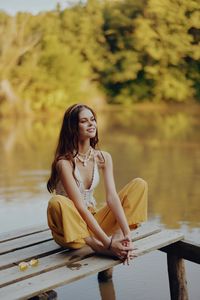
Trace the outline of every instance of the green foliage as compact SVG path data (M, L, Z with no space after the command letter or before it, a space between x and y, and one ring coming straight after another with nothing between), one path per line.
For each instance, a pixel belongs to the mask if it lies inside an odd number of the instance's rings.
M144 1L127 1L125 2L117 2L114 4L110 2L107 2L104 8L104 17L105 21L104 26L104 32L107 44L108 50L106 57L107 62L101 78L101 82L109 96L109 101L112 103L122 103L124 102L129 103L141 98L141 94L132 94L139 74L142 69L142 64L139 60L139 54L134 45L134 29L133 18L137 16L141 11Z
M190 29L194 27L200 29L200 6L198 5L198 1L189 1L185 0L181 1L163 0L148 0L144 14L136 18L134 21L136 27L135 34L135 39L137 50L140 51L141 59L146 61L144 68L147 77L153 79L154 83L152 88L155 100L163 100L186 101L192 99L195 93L195 87L194 83L188 75L188 66L186 58L190 58L194 60L200 60L200 52L196 42L194 42L194 36L190 33Z
M65 107L69 104L76 101L86 101L91 98L91 91L103 91L108 103L118 103L129 104L148 100L157 102L164 101L185 102L194 99L200 100L200 6L198 0L136 0L112 1L88 0L87 2L74 5L62 11L57 7L54 11L42 13L35 16L27 13L18 13L14 18L0 11L0 103L1 111L7 112L10 108L23 107L28 111L47 111Z

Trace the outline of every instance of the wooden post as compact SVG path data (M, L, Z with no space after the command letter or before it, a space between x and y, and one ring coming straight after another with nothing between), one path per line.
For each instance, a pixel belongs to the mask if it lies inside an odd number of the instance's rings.
M32 297L27 300L57 300L57 293L53 290L51 290L40 294L37 296Z
M113 269L114 268L109 268L109 269L102 271L98 273L98 280L101 282L105 282L111 279L112 279Z
M110 280L105 282L99 281L99 289L101 297L101 300L116 300L114 285L112 280Z
M167 246L158 249L164 252L168 253L172 255L175 255L186 260L200 264L200 244L195 243L192 241L187 240L183 239L185 240L178 241Z
M168 268L169 282L170 288L171 300L188 300L187 281L186 282L185 269L184 261L183 259L171 254L167 253L167 260Z

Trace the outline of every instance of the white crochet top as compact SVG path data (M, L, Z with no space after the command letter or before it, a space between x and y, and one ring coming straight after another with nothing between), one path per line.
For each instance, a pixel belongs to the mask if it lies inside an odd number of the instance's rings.
M83 181L81 177L81 175L76 163L76 158L75 161L75 170L74 170L76 178L78 179L79 183L78 187L82 196L84 202L87 208L88 207L95 207L96 205L96 201L93 195L94 190L98 184L99 182L99 173L97 163L95 158L94 156L94 161L93 174L91 184L89 189L85 189ZM56 186L56 194L62 195L68 197L67 193L66 193L64 188L62 182L59 180Z

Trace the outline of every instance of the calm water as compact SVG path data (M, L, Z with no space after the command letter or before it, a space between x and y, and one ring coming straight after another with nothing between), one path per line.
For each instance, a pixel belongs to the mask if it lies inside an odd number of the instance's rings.
M149 183L149 221L162 227L178 229L185 233L187 238L200 244L200 184L200 108L182 110L173 108L167 111L159 110L155 111L149 110L108 110L98 113L98 118L100 142L100 148L108 151L113 155L115 177L118 190L134 177L142 177ZM0 232L35 224L46 222L46 208L49 197L45 187L61 121L60 117L52 116L41 120L1 120L0 126ZM156 251L134 261L130 267L120 266L115 268L113 282L99 285L95 275L58 289L59 300L73 298L86 300L95 299L111 300L134 299L138 300L151 299L166 300L170 299L166 266L166 259L165 254ZM200 270L198 265L186 261L186 267L190 299L195 300L200 299L200 288L199 284ZM99 205L104 201L103 187L101 183L96 191L96 195Z

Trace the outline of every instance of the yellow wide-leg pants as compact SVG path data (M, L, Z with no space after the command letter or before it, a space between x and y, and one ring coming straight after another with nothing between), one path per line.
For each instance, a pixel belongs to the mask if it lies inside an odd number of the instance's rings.
M84 239L92 234L91 233L86 223L81 216L73 203L73 201L66 197L61 195L54 195L49 201L47 211L48 226L51 230L54 240L60 245L67 248L76 249L83 247L85 243ZM126 185L118 194L128 222L130 229L136 228L138 224L147 220L147 193L148 189L147 184L142 178L136 178ZM112 235L119 227L113 214L106 203L101 209L93 213L95 218L101 227L106 233L108 235Z

